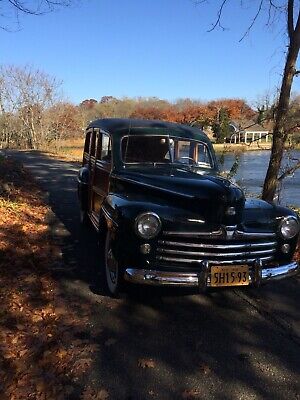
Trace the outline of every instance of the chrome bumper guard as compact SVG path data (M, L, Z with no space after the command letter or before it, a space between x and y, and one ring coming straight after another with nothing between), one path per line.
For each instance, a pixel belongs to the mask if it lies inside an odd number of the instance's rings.
M210 286L209 281L209 266L207 262L203 263L201 272L197 273L160 271L141 269L134 269L130 268L126 269L124 277L127 282L138 284L146 284L156 286L166 285L177 286L183 286L190 287L197 286L201 289L203 289ZM300 269L298 262L295 261L285 265L263 268L260 262L257 262L255 266L254 271L250 276L250 284L258 286L262 282L284 279L298 274Z

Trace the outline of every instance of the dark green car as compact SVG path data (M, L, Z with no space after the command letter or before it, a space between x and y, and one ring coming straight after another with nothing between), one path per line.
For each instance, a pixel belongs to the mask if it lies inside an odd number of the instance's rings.
M116 294L124 282L153 285L198 286L201 291L209 287L258 285L262 282L289 277L299 272L299 265L293 258L299 233L300 223L296 214L290 209L274 205L261 200L245 199L243 192L238 186L220 176L217 161L211 143L205 134L197 128L159 121L119 119L101 119L93 122L87 127L82 167L78 175L78 190L82 222L91 221L103 242L104 261L99 260L99 267L104 264L107 287L112 296Z

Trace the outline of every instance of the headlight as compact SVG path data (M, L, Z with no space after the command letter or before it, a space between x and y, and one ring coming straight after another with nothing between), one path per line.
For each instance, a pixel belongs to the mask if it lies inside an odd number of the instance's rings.
M294 237L299 233L299 229L300 229L299 223L296 217L290 216L289 217L285 217L281 222L279 226L279 231L281 235L284 239L290 239Z
M135 225L136 233L141 237L145 239L151 239L158 235L159 232L161 228L161 221L158 215L154 213L150 212L145 212L147 213L139 214L135 221Z

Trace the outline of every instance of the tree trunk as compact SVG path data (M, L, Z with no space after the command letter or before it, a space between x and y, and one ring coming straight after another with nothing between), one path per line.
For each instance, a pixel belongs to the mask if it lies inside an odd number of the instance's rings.
M289 43L284 72L282 82L273 131L273 142L269 164L265 180L262 194L262 198L267 201L273 202L278 184L278 177L284 151L284 147L287 136L285 128L286 124L285 123L288 116L288 112L290 100L292 83L295 75L295 67L299 51L300 43L300 20L299 15L295 29L291 27L292 16L288 14L288 29L290 42ZM291 0L291 6L294 4Z

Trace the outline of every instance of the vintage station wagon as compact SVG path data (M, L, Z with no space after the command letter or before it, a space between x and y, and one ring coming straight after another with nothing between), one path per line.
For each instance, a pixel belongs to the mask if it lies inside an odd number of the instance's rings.
M198 286L201 291L209 287L258 285L262 282L288 277L299 273L299 265L293 258L298 239L300 224L298 217L292 210L256 199L245 199L243 192L238 186L220 175L215 154L209 139L201 130L187 126L159 121L116 119L101 119L93 122L87 127L82 167L78 175L78 190L82 223L91 221L98 233L103 246L103 261L99 255L99 268L104 268L107 288L112 295L116 294L125 282L154 285Z

